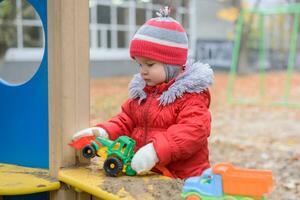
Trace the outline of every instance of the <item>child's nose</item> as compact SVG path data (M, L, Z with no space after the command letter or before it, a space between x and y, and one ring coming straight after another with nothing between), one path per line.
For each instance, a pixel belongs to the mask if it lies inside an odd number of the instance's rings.
M146 75L148 72L146 68L147 67L141 66L140 71L140 72L142 75Z

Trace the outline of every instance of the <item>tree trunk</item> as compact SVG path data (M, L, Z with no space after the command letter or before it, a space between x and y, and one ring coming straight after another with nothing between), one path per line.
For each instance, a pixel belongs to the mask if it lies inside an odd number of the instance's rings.
M243 29L240 47L240 52L238 64L237 69L237 73L242 74L246 74L254 70L249 65L248 61L248 57L247 46L248 38L252 30L251 30L255 14L250 14L250 16L249 21L244 23L244 27ZM256 0L253 7L254 9L258 8L261 2L261 0Z
M1 42L0 40L0 77L1 75L1 71L4 65L6 50L7 52L7 46L5 42Z

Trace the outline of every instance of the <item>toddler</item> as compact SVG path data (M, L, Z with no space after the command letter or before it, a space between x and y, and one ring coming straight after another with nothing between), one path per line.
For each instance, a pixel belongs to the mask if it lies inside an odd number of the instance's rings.
M210 166L209 161L208 141L207 140L210 134L211 124L211 115L209 111L210 99L210 94L208 88L212 83L213 79L213 70L206 64L202 64L198 62L187 61L188 41L187 35L183 27L176 21L172 18L168 16L170 10L166 9L159 12L160 16L149 20L137 31L130 43L130 55L138 64L140 68L140 73L135 75L129 85L129 93L130 97L122 106L121 112L106 122L100 123L94 127L82 130L76 133L72 138L75 139L92 134L98 137L107 137L113 141L121 135L127 135L136 141L135 153L131 165L133 169L140 173L152 170L158 172L155 166L157 165L165 167L173 177L180 178L186 178L199 175Z

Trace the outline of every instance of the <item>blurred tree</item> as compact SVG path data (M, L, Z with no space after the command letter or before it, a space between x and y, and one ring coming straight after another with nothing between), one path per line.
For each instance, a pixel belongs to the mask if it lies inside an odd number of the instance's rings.
M4 56L7 49L14 43L16 35L15 32L15 27L11 25L10 20L11 22L14 20L15 16L15 8L13 4L13 1L6 0L0 2L0 60L2 60Z
M37 19L36 14L36 12L35 12L33 7L28 2L24 1L22 3L22 18L25 19Z
M218 18L229 21L235 21L237 18L239 13L239 9L236 7L230 7L228 8L224 8L219 10L217 13Z
M240 54L238 63L237 68L237 72L240 73L245 73L249 72L249 67L252 68L250 67L252 66L248 66L248 59L247 44L249 36L252 34L253 26L253 25L255 14L251 13L250 14L248 19L245 19L244 26L242 34L241 42L240 47ZM261 1L262 0L256 0L254 4L253 5L253 9L255 9L259 8Z
M254 16L255 15L251 14L245 19L244 25L243 32L240 49L239 62L237 71L242 73L248 70L247 68L248 62L248 58L246 50L247 43L248 41L248 37L252 34L253 28ZM221 9L217 12L217 17L224 20L234 22L236 23L237 21L238 16L242 8L248 8L247 1L239 0L222 0L219 2L221 2L227 5L227 6ZM256 0L255 2L254 0L253 9L258 8L262 0Z

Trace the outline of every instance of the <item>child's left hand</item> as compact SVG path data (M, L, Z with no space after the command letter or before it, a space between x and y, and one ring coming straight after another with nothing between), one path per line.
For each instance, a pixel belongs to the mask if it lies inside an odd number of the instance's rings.
M132 169L134 169L138 174L143 172L151 170L159 160L158 159L156 152L154 148L153 143L150 143L146 145L139 149L133 157L131 164Z

